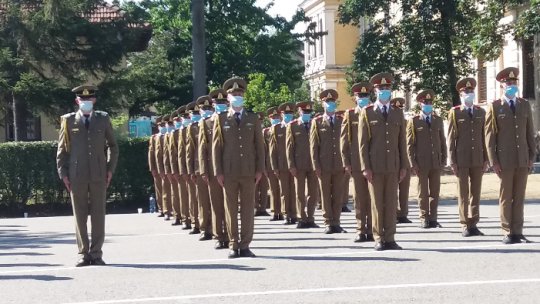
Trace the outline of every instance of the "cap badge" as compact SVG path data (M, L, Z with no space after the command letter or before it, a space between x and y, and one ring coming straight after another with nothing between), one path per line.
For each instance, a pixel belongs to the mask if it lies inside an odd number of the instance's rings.
M387 84L387 82L385 78L384 77L381 79L381 83L379 84Z
M362 87L361 92L362 93L367 93L367 91L366 87Z

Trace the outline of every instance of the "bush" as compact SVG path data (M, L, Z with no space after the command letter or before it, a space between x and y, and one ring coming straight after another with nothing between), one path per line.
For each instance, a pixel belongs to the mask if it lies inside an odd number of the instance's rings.
M24 210L32 209L63 210L69 208L70 201L69 196L57 174L56 165L56 156L57 142L18 142L0 144L0 211L3 216L10 214L20 214ZM118 140L120 154L117 168L108 192L108 204L135 207L139 207L146 204L152 185L152 178L148 171L147 156L147 138Z

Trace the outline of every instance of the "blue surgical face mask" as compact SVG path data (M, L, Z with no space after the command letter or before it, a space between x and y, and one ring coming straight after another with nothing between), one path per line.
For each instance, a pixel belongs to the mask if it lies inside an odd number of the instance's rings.
M378 99L381 103L386 104L390 100L391 96L391 91L389 90L379 90L377 94Z
M290 123L293 119L293 114L287 113L288 114L284 114L283 119L285 123Z
M190 125L191 123L191 119L185 118L184 118L182 122L183 126L186 127Z
M358 107L363 108L369 105L370 100L369 97L356 97L356 100Z
M167 130L165 127L160 126L158 129L159 129L159 133L163 135L164 134L166 134Z
M326 110L327 112L334 113L336 110L337 106L335 101L329 101L325 102L326 104Z
M311 118L311 113L303 113L301 117L302 121L305 123L306 123L310 122Z
M79 104L79 107L82 112L86 112L87 113L92 111L93 109L93 102L89 100L81 100Z
M461 100L462 104L468 107L471 107L473 104L475 100L475 94L474 92L472 93L463 93L465 94L461 96Z
M199 122L201 118L201 115L197 114L193 114L191 117L191 120L196 123L197 122Z
M207 118L212 116L214 112L211 110L204 110L203 113L203 118Z
M231 94L230 99L231 105L238 108L243 107L244 104L244 100L242 96L232 96Z
M215 107L217 113L221 113L226 111L228 106L226 105L228 104L216 104Z
M514 98L515 97L519 90L517 86L518 85L507 85L505 91L505 95L510 98Z
M426 104L422 105L422 111L426 114L431 114L433 110L433 106L430 104Z
M182 124L178 121L175 121L174 125L176 129L177 129L181 128Z
M167 133L170 133L174 131L174 126L170 125L168 125L167 128Z
M276 119L272 118L271 120L271 124L274 125L276 125L280 123L281 121L280 119Z

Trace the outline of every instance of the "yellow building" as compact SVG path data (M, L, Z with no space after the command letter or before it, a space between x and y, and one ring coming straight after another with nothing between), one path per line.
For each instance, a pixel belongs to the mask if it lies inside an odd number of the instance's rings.
M326 32L328 34L316 40L314 44L305 43L304 51L305 61L305 68L304 79L309 83L311 98L317 101L319 93L326 89L335 89L339 94L339 103L338 110L344 110L352 107L355 105L347 88L346 71L351 65L353 61L353 53L359 41L360 35L360 31L358 27L347 25L342 25L338 23L338 8L341 0L305 0L299 6L313 22L317 23L317 31Z

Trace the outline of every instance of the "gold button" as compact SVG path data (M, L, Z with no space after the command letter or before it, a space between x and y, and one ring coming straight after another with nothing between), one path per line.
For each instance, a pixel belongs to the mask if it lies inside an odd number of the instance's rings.
M240 154L241 157L243 157L243 154Z
M517 149L518 148L521 146L517 145Z
M518 128L518 125L516 125L515 128Z
M389 153L391 151L387 149L386 152Z
M519 138L519 135L517 135L516 138Z
M472 150L474 150L474 146L473 145Z
M387 135L390 133L386 132Z
M240 149L241 148L244 146L240 145Z
M388 126L388 123L386 123L386 126Z
M387 144L389 144L389 141L386 141Z

